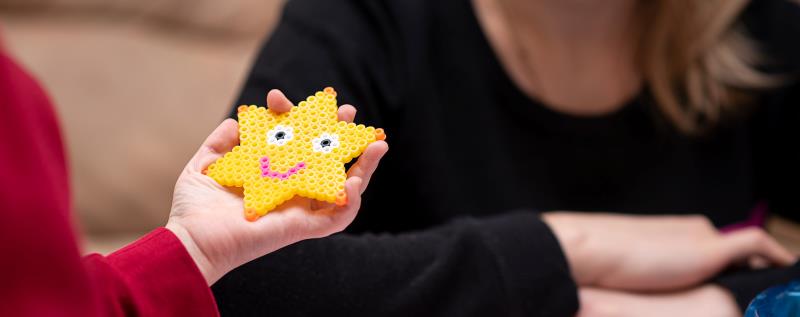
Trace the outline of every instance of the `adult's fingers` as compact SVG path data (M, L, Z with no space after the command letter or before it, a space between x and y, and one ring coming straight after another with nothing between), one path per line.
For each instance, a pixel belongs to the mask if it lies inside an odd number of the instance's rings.
M741 260L745 260L753 256L760 256L772 263L781 266L786 266L794 264L797 260L796 256L787 250L770 236L762 230L758 228L749 228L727 233L722 239L728 254L729 261Z
M356 108L349 104L346 104L339 107L338 112L338 120L340 121L344 121L349 123L353 122L356 112Z
M749 268L754 270L763 269L767 268L771 266L771 262L765 258L761 256L755 255L757 256L751 256L751 257L747 259L747 264Z
M195 171L201 171L207 167L226 153L231 151L239 143L238 122L232 119L226 119L207 137L189 163L188 167Z
M282 113L290 111L293 105L291 101L279 90L273 89L268 92L267 97L267 107L271 110L278 113Z
M363 181L361 185L359 193L363 193L366 189L372 175L377 168L381 159L388 151L388 144L384 141L377 141L368 145L365 150L348 172L348 177L360 177Z

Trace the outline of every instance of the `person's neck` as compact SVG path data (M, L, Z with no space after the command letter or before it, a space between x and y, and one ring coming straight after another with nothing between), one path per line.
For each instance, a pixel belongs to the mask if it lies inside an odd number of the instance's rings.
M611 0L605 1L583 0L475 0L477 10L489 11L488 15L483 15L484 28L491 39L494 28L494 46L511 76L525 92L542 100L556 110L577 115L595 115L612 112L639 91L642 81L635 62L636 44L635 23L637 0Z
M607 46L611 44L618 46L623 46L629 44L633 33L632 24L637 5L637 0L609 0L605 1L587 0L499 0L498 4L504 8L511 24L516 32L523 36L546 42L557 47L576 48L595 46Z

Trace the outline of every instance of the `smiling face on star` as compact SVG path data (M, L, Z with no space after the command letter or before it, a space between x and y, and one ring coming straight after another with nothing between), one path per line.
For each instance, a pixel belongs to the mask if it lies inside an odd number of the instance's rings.
M336 105L332 96L325 94L318 94L302 102L287 113L276 114L264 108L251 109L240 114L242 140L240 146L249 149L253 154L257 154L263 176L288 181L295 175L304 175L318 171L323 172L349 161L360 153L370 142L374 141L376 132L374 128L342 122L336 120Z

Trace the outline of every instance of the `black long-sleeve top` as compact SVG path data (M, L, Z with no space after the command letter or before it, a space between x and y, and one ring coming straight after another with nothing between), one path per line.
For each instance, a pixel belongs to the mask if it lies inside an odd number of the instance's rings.
M288 3L280 23L259 54L237 104L262 104L268 89L280 88L295 102L326 86L336 87L339 101L358 107L357 121L386 129L391 148L367 190L359 216L344 235L299 243L254 261L228 274L213 287L222 315L242 315L451 316L481 315L572 316L578 307L576 288L558 242L534 211L560 210L607 211L636 214L705 214L719 227L743 220L756 202L768 201L771 212L800 220L791 184L799 178L800 90L791 77L800 73L800 7L783 0L754 0L740 19L771 59L769 70L789 77L782 87L758 94L754 108L744 116L732 116L706 136L685 136L676 131L659 112L645 89L615 112L601 116L577 117L559 113L523 94L504 71L481 30L469 0L338 0L295 0ZM730 273L715 280L733 292L741 306L768 285L799 276L796 268L763 272Z

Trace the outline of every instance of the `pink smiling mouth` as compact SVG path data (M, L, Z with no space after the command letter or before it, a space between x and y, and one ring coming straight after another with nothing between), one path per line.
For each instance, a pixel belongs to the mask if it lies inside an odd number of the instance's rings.
M302 162L296 163L295 166L284 173L275 172L270 169L269 159L266 155L260 159L260 164L262 173L261 176L283 180L287 179L291 176L297 173L301 170L306 167L306 163Z

